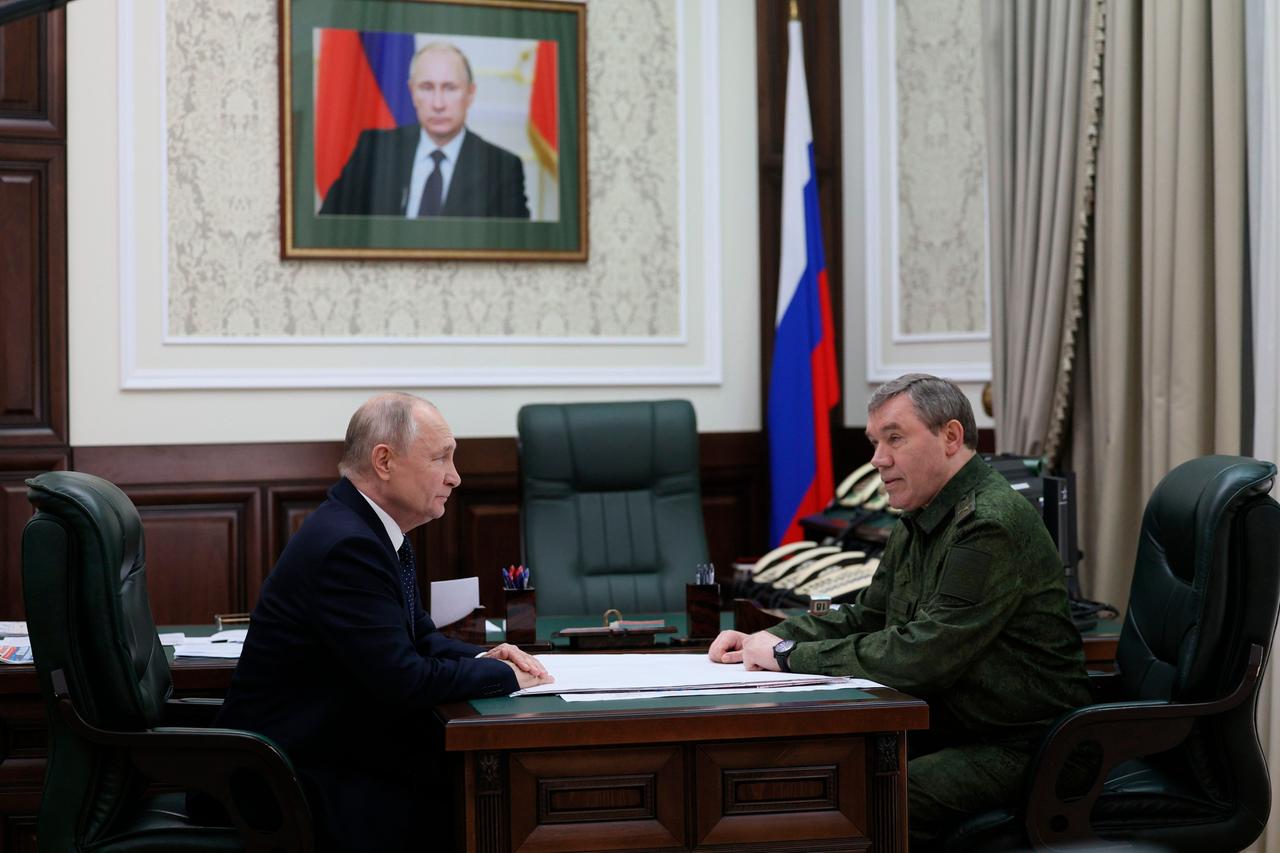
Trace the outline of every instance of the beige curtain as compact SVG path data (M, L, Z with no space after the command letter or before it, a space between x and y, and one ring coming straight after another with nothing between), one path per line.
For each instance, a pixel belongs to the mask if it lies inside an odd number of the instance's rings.
M1088 357L1075 382L1071 461L1079 477L1084 592L1125 607L1141 514L1152 488L1171 467L1191 457L1214 452L1238 453L1241 446L1242 318L1245 277L1245 165L1243 4L1210 0L1108 0L1106 16L1103 111L1100 131L1092 264L1081 338Z
M992 303L993 391L997 447L1002 452L1055 456L1068 401L1069 378L1084 275L1084 248L1090 199L1100 91L1098 73L1101 45L1101 0L1086 3L1075 0L1029 3L1018 0L988 0L983 6L985 101L988 162L989 265Z

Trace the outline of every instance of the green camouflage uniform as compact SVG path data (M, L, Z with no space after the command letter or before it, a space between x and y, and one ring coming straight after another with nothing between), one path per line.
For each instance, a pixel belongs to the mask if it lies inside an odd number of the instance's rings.
M793 617L770 631L798 643L788 660L792 671L868 678L930 702L930 731L910 735L908 775L910 831L913 843L926 843L963 816L1017 801L1035 740L1056 716L1090 701L1081 640L1071 621L1062 565L1050 536L1031 504L976 455L948 482L928 506L904 515L894 528L872 582L852 603L826 615Z

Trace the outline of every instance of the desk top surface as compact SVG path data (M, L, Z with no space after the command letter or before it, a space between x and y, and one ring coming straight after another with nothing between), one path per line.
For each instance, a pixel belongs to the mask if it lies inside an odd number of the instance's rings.
M814 691L673 697L656 699L597 702L565 702L557 696L506 698L454 703L438 707L435 712L445 729L445 748L449 751L462 751L576 745L597 745L833 735L928 728L928 705L923 701L888 688L865 690Z

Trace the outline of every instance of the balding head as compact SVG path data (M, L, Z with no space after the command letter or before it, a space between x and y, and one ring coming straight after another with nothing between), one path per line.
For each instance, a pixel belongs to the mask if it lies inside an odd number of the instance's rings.
M374 448L381 443L387 445L398 453L404 453L412 444L418 434L418 420L414 415L420 407L436 413L434 405L425 399L403 392L389 392L376 395L360 406L350 419L346 432L343 456L339 464L339 474L353 480L365 478L372 473L372 456Z

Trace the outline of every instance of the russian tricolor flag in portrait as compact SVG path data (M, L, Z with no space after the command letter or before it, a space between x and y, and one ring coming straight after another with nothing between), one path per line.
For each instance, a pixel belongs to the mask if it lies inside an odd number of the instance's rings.
M835 358L834 335L827 274L822 239L800 21L794 19L789 22L789 50L784 147L781 251L776 326L767 408L772 490L770 537L773 545L801 539L800 518L823 510L834 489L830 439L830 412L839 400L840 388Z
M336 29L321 29L318 33L316 84L315 173L317 199L323 199L333 182L338 178L362 131L369 129L386 129L416 123L416 116L407 83L410 63L415 49L415 35L408 33L367 32Z

